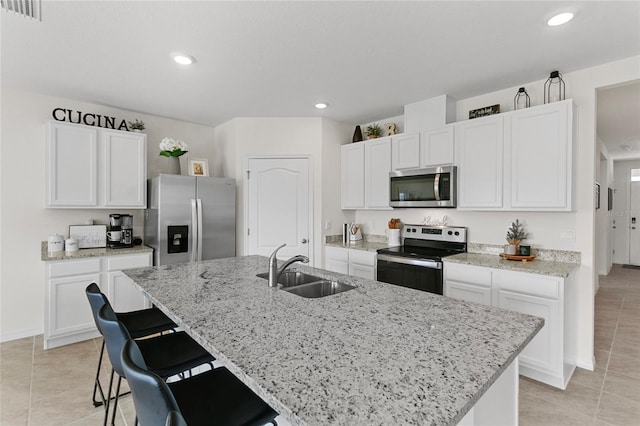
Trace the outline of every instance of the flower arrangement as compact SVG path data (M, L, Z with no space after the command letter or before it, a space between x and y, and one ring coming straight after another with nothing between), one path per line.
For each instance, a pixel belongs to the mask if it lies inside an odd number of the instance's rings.
M183 155L188 152L186 143L180 140L175 140L172 138L164 138L159 145L160 151L160 156L171 157L179 157Z

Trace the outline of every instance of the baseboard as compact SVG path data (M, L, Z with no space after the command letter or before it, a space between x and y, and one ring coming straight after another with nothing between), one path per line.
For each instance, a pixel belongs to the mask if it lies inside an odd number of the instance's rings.
M0 343L5 342L11 341L43 334L44 332L43 328L34 328L32 329L28 329L5 333L0 334Z
M591 362L585 362L578 360L577 359L576 365L577 367L585 369L590 371L594 371L596 365L595 356L593 356L591 360Z

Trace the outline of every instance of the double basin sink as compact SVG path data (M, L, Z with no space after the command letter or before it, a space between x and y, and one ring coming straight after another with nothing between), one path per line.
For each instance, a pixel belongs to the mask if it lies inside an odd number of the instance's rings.
M307 298L317 298L324 297L350 290L356 287L350 285L295 271L285 271L280 274L278 282L281 286L282 290ZM264 279L268 279L268 273L261 273L256 276Z

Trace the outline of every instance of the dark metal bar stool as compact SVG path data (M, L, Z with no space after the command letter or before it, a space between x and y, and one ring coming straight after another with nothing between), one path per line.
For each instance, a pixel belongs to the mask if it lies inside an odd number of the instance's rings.
M184 332L180 331L137 341L139 350L149 369L164 380L168 378L188 371L204 364L208 364L213 370L213 361L216 359ZM104 305L98 313L97 320L103 333L103 337L106 342L107 353L112 364L112 368L107 399L105 406L105 415L104 424L107 424L110 401L113 384L114 372L118 374L118 378L112 416L111 425L115 425L115 416L117 411L118 397L122 378L125 377L121 362L121 355L124 344L129 340L133 341L128 331L119 320L109 305ZM155 423L143 423L150 425Z
M126 312L116 313L117 318L127 329L133 339L143 338L151 335L175 329L178 326L156 307L148 309ZM103 335L97 320L97 315L100 309L106 304L110 306L108 299L101 291L96 283L92 283L86 287L85 291L92 310L93 317L99 332ZM97 407L103 405L106 401L100 379L100 375L105 346L104 338L103 340L94 383L92 398L93 405ZM96 395L99 391L101 400L96 400Z
M121 364L131 390L137 417L142 425L202 426L215 425L263 425L267 423L277 424L274 419L278 414L227 369L222 366L176 382L167 383L149 369L145 363L146 359L137 344L141 342L130 339L124 344L121 356Z

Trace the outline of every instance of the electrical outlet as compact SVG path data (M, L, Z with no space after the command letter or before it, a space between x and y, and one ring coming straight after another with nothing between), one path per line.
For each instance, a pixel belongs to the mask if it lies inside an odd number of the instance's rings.
M560 239L563 240L575 241L575 231L571 231L561 231L560 234Z

